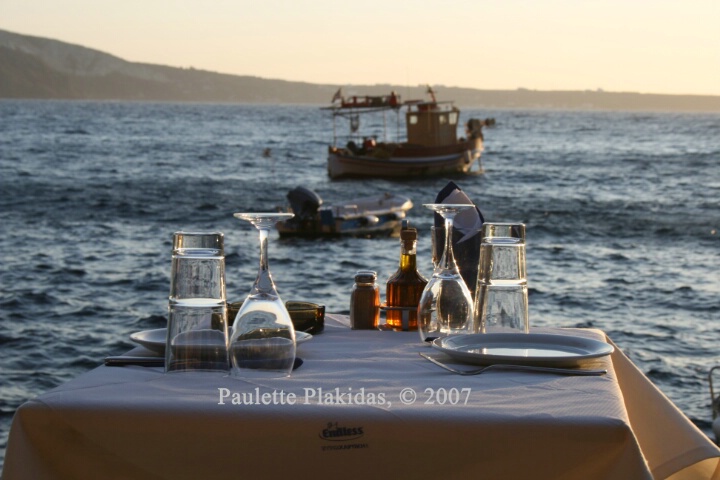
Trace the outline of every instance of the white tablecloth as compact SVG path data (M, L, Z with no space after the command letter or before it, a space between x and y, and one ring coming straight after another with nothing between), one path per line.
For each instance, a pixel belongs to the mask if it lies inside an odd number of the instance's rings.
M174 479L279 478L284 475L306 478L366 478L611 479L675 478L720 478L720 451L676 409L620 351L592 363L608 368L610 374L600 377L573 377L499 370L470 378L449 374L419 357L418 352L433 352L412 332L353 331L341 325L347 318L328 315L326 331L297 348L304 363L290 378L255 381L239 380L218 374L200 373L163 374L161 368L102 366L19 407L13 421L5 461L3 479ZM551 331L605 340L604 334L597 330L572 329Z

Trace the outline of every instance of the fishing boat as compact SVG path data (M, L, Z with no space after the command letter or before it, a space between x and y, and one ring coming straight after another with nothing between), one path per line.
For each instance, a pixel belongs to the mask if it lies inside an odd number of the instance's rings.
M351 236L371 237L380 236L398 236L405 213L413 207L412 201L406 197L390 193L358 198L336 205L325 205L317 193L305 187L297 187L287 193L291 213L295 214L294 218L275 224L281 237L316 237Z
M478 163L478 172L483 171L479 161L483 148L483 138L482 127L490 123L486 120L470 119L466 124L466 138L458 138L457 133L460 111L451 101L437 101L434 91L428 87L429 100L411 100L403 102L395 92L385 96L343 97L340 89L336 94L330 107L324 107L333 115L333 145L329 146L327 170L330 178L334 179L346 177L387 177L402 178L469 173L474 164ZM379 113L383 113L384 140L378 142L377 135L364 135L359 134L360 118ZM395 141L387 140L387 115L388 111L396 114L398 127ZM350 132L342 141L338 138L336 124L338 117L349 121ZM400 115L404 110L405 138L400 138ZM347 139L343 147L337 145Z

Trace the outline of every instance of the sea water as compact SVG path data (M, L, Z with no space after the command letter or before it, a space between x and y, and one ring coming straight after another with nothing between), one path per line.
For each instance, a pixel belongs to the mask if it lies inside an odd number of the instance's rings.
M327 204L385 192L407 195L416 204L407 217L418 230L418 269L427 279L432 273L430 232L434 217L419 205L432 202L449 179L331 181L326 174L326 146L332 139L332 119L317 106L285 106L39 101L0 101L0 348L0 452L4 451L12 417L18 405L103 363L104 356L121 354L131 348L130 333L166 326L173 232L181 230L218 230L225 233L227 292L230 302L245 299L257 273L259 250L255 228L231 216L240 211L266 211L286 205L285 193L300 185L316 191ZM495 117L497 126L485 129L484 173L453 179L480 208L487 221L525 223L530 326L591 327L603 330L692 421L710 435L708 372L720 359L720 115L664 113L462 109L461 119ZM376 270L381 285L397 270L397 238L282 239L271 233L269 245L270 268L282 299L324 303L328 312L347 314L355 270ZM361 121L362 129L383 139L383 124ZM348 127L338 124L338 134Z

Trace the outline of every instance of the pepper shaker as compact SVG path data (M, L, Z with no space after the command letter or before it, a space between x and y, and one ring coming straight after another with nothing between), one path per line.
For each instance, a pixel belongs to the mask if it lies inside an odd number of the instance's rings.
M350 302L350 320L352 329L374 329L378 327L379 321L380 294L379 287L376 282L377 276L376 272L367 270L361 270L355 273L355 283L353 287Z

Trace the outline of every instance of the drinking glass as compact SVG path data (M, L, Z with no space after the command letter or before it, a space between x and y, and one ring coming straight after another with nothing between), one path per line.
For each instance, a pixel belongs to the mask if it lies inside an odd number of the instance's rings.
M233 326L229 348L231 363L231 376L242 378L288 376L292 371L296 354L296 344L294 327L286 307L278 294L269 269L268 258L268 243L269 231L276 223L294 217L289 213L235 213L234 217L249 222L259 230L260 248L260 262L256 280L236 316Z
M481 241L481 229L475 229L470 233L466 232L464 236L467 237L464 241L458 241L457 234L461 233L456 227L453 232L453 254L461 274L469 290L472 297L475 298L478 273L479 250ZM433 268L437 267L443 252L445 235L445 229L431 226L431 257Z
M520 332L529 333L527 274L526 269L525 225L509 223L487 223L483 224L475 306L475 321L476 331L483 333Z
M168 323L165 356L165 372L174 372L196 370L216 370L227 371L229 366L227 348L228 339L226 305L225 264L223 242L223 234L218 232L176 232L173 237L173 247L168 315Z
M522 240L522 243L525 243L526 228L524 224L520 223L509 223L485 222L482 227L481 234L482 238L500 237L505 238L514 238Z
M473 329L473 300L466 284L461 275L454 257L452 243L452 231L454 218L457 213L468 208L476 208L471 204L424 204L423 206L434 211L443 217L445 226L445 241L443 254L421 296L418 307L418 329L422 341L429 341L430 339L455 333L470 333Z
M324 329L325 305L301 301L287 301L285 304L296 332L300 331L314 335L322 333Z

